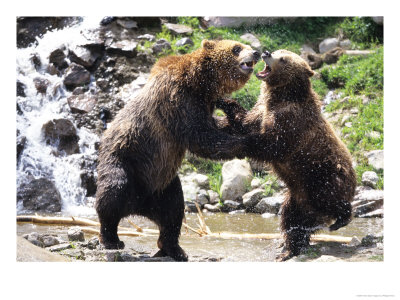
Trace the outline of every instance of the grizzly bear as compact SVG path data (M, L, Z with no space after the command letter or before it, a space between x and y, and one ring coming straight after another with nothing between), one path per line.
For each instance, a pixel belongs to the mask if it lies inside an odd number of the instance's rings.
M178 261L187 261L187 256L178 242L184 214L184 200L181 184L177 172L187 150L199 156L214 159L229 159L242 156L243 150L243 137L231 136L219 130L212 116L217 99L242 87L249 79L253 71L253 66L261 54L250 47L234 41L223 40L217 41L204 40L201 47L190 54L161 58L153 67L149 78L139 95L129 101L117 115L103 135L98 155L98 187L96 197L96 210L101 224L100 233L100 242L108 249L124 247L117 234L117 227L121 219L129 215L142 215L154 221L159 227L158 251L155 256L169 256Z
M319 97L312 89L310 79L314 73L306 62L296 54L285 50L279 50L272 53L266 51L261 55L265 63L265 69L255 75L262 81L260 98L251 111L245 111L235 100L219 100L216 105L225 111L227 117L219 121L219 127L227 132L246 135L244 150L249 157L271 163L274 171L285 183L289 190L281 209L281 227L285 240L285 249L276 259L283 261L299 254L301 250L309 245L310 235L328 224L330 230L336 230L348 224L351 220L351 202L355 193L356 177L352 164L352 158L347 148L337 136L331 126L322 116Z

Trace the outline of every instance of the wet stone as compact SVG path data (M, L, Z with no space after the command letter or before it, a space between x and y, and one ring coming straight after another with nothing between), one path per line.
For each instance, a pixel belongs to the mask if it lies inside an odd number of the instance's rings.
M44 78L37 77L33 79L34 84L36 89L38 93L42 94L46 94L47 89L50 84L50 81Z
M84 85L90 83L90 73L82 66L75 63L72 63L68 69L67 68L65 79L64 77L64 82L65 86L71 90L73 90L75 87Z
M24 97L26 97L25 90L26 86L22 82L18 81L17 82L17 96Z
M68 233L68 239L71 241L82 241L82 243L85 239L84 238L84 233L80 227L73 227L69 229L67 235Z
M67 98L67 101L72 113L87 113L91 111L95 106L97 102L97 98L96 97L84 94L79 94L81 95L73 95Z
M30 182L21 184L17 190L17 202L22 201L24 208L31 211L58 212L61 211L61 196L54 183L50 180L46 178L39 178L37 179L32 179Z
M57 49L53 51L52 51L49 57L49 63L53 63L52 64L59 69L64 69L68 67L68 64L65 59L66 59L66 56L63 50L61 49Z
M88 68L92 67L97 59L100 57L100 54L96 52L93 52L86 48L84 47L78 46L71 50L69 52L69 57L71 61Z
M45 140L48 145L52 145L56 147L58 151L63 151L68 155L76 153L79 153L79 143L78 145L79 137L76 131L75 127L72 122L66 119L54 119L42 125L42 130Z

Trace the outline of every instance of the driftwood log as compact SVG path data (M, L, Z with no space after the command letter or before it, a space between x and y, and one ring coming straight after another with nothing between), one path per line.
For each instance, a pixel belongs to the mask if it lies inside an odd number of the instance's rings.
M85 232L93 234L99 234L99 229L100 223L92 220L78 217L47 217L35 215L27 215L23 216L17 216L17 223L30 223L51 225L84 226L80 228ZM212 232L205 222L205 219L199 207L198 208L199 213L197 214L199 222L199 229L195 229L191 227L184 222L183 226L199 235L201 237L210 237L228 239L264 239L262 240L278 239L282 237L282 235L278 233L261 233L257 234L225 232ZM125 236L139 237L142 236L158 236L158 230L150 229L143 229L128 219L128 222L136 229L134 232L131 228L119 227L118 235ZM311 241L318 242L327 242L350 243L353 239L352 237L348 237L335 235L317 234L311 236ZM94 226L98 228L93 228Z

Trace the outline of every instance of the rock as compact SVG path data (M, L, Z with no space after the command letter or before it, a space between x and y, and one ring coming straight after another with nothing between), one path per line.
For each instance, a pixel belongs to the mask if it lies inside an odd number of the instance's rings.
M378 181L379 181L379 177L378 176L375 172L371 171L367 171L362 174L362 183L367 186L369 186L373 188L375 188Z
M118 18L116 22L122 27L127 29L138 28L137 22L133 20L129 19L124 19Z
M198 213L198 211L196 206L194 202L192 201L185 201L185 211L188 212Z
M202 207L206 204L209 203L209 198L207 191L203 189L200 189L198 193L195 200L194 201L198 203L200 207Z
M26 48L31 44L37 42L36 38L41 36L49 30L60 29L77 22L82 19L79 17L17 17L17 48Z
M263 218L269 218L274 217L277 215L270 213L264 213L260 216Z
M129 58L136 57L137 53L137 48L138 44L139 43L132 40L123 40L113 41L112 39L108 39L105 43L107 53L112 54L114 54L127 57Z
M323 63L323 59L322 58L319 54L308 52L302 52L300 56L306 61L313 70L317 69L321 67Z
M66 56L63 50L61 49L57 49L53 51L52 51L49 56L49 63L53 64L56 68L60 70L68 67L68 64L66 60Z
M332 64L337 62L340 56L344 54L344 50L343 49L339 47L336 47L332 49L323 54L322 57L323 61L327 64Z
M263 195L265 190L263 189L256 189L252 191L247 193L242 196L243 200L243 205L247 208L251 208L257 205L258 203L261 199Z
M207 189L208 187L209 189L209 180L208 176L201 174L195 174L193 177L193 181L201 188Z
M93 96L89 95L82 94L78 95L73 95L67 98L67 101L72 113L87 113L91 111L94 108L97 103L97 98Z
M35 53L31 55L30 60L32 63L36 71L40 71L40 69L42 65L42 63L39 55Z
M366 135L367 137L371 138L376 139L380 138L381 134L379 132L375 131L369 131L371 132L367 132Z
M79 142L79 137L74 126L70 120L64 119L54 119L43 125L42 130L43 135L45 140L48 145L52 145L56 147L58 151L64 152L68 155L76 153L79 153L79 147L78 140Z
M34 245L39 247L44 248L44 246L43 242L40 237L41 237L37 232L33 232L29 234L26 234L22 237L24 238L28 241Z
M165 23L164 26L174 34L189 35L190 35L193 33L193 29L191 27L184 25L179 24Z
M352 209L355 217L359 217L378 209L382 208L384 199L384 192L380 190L374 190L363 190L355 195L354 199L352 203Z
M250 33L246 33L239 37L244 41L250 43L250 45L253 49L254 48L258 50L261 50L261 43L257 38L257 37Z
M22 201L24 208L28 210L34 211L53 212L57 212L61 211L61 196L59 192L55 186L53 182L46 178L40 178L38 179L34 179L27 183L23 183L18 187L17 194L17 202Z
M206 204L205 203L204 208L211 212L220 212L221 210L222 205L219 203L215 203L217 204Z
M25 136L19 135L17 137L17 162L19 162L21 155L22 154L26 144L27 138Z
M90 73L82 66L75 63L72 63L66 71L66 74L64 79L64 83L67 88L71 90L72 90L76 87L91 83L90 82Z
M163 39L160 39L156 41L156 42L152 47L153 52L156 54L158 54L166 50L172 49L170 44L167 40Z
M245 192L251 181L253 177L252 171L249 163L245 160L236 159L224 163L222 169L222 176L223 182L221 188L221 192L222 200L232 199L236 199L242 196Z
M254 212L262 214L267 212L269 213L278 214L280 208L284 200L284 196L279 196L277 197L268 197L262 198L259 202L252 210Z
M105 17L101 20L100 25L105 26L111 23L117 19L116 17L108 16L106 17Z
M87 245L88 249L93 250L97 248L100 244L99 238L95 236L96 237L92 237L88 242Z
M81 182L81 186L85 189L86 189L86 197L94 197L97 189L96 178L94 175L93 171L83 171L80 175Z
M181 39L176 42L175 45L178 47L187 46L185 45L192 46L194 45L194 43L190 38L186 37L185 37Z
M26 97L25 91L26 87L23 83L17 80L17 94L15 95L22 97Z
M67 233L69 242L70 241L79 241L83 242L85 240L84 237L84 233L80 227L73 227L69 229Z
M336 38L328 38L324 40L319 44L319 52L322 54L339 46L339 40Z
M362 238L361 243L362 246L367 247L375 246L378 243L382 243L383 241L383 236L379 236L371 235L369 234Z
M30 243L25 239L17 235L17 250L16 261L21 262L65 262L69 260L60 255L49 252L49 251L36 246Z
M251 184L250 184L252 189L255 189L261 186L262 184L262 180L259 178L253 178L251 182Z
M50 81L44 78L37 77L33 79L34 84L36 89L38 93L45 95L48 87L50 85Z
M383 25L384 23L384 17L382 16L373 16L375 17L371 17L374 22L379 25Z
M207 193L208 191L209 198L209 202L210 204L214 204L219 203L220 199L219 198L219 194L216 192L212 190L208 190Z
M93 52L86 48L87 47L78 46L71 50L69 52L69 59L73 62L88 68L92 67L96 61L100 56L101 55L97 52Z
M236 28L242 26L253 26L258 24L263 25L271 25L275 24L282 19L288 22L294 21L297 17L223 17L205 16L202 23L208 27L210 26L217 27L232 27Z
M67 242L69 243L63 243L53 246L52 246L47 249L51 252L57 252L72 248L72 247L71 243Z
M241 205L239 202L230 200L225 200L221 209L224 212L231 212L231 211L240 209Z
M56 245L58 245L60 243L57 237L50 235L43 235L42 238L41 237L44 247L50 247Z
M305 44L301 47L301 50L300 48L301 53L305 52L307 53L307 52L312 54L316 54L315 50L312 47L312 46Z
M348 39L344 40L343 40L339 42L339 47L343 49L347 49L346 50L351 48L352 44L350 40Z
M146 40L151 42L155 41L155 36L150 34L143 34L145 35L140 35L136 38L139 39Z
M359 238L355 236L353 236L349 244L347 245L352 247L356 247L362 244L361 243L361 242Z
M365 156L367 157L368 161L368 163L378 170L383 170L384 168L384 150L375 150L368 152Z

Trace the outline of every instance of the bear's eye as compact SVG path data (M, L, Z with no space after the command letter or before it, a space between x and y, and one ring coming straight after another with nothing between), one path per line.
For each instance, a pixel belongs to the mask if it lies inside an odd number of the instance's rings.
M280 59L280 62L285 63L286 61L282 56Z
M238 46L234 46L232 50L233 54L237 56L241 52L242 48L243 47L236 45Z

